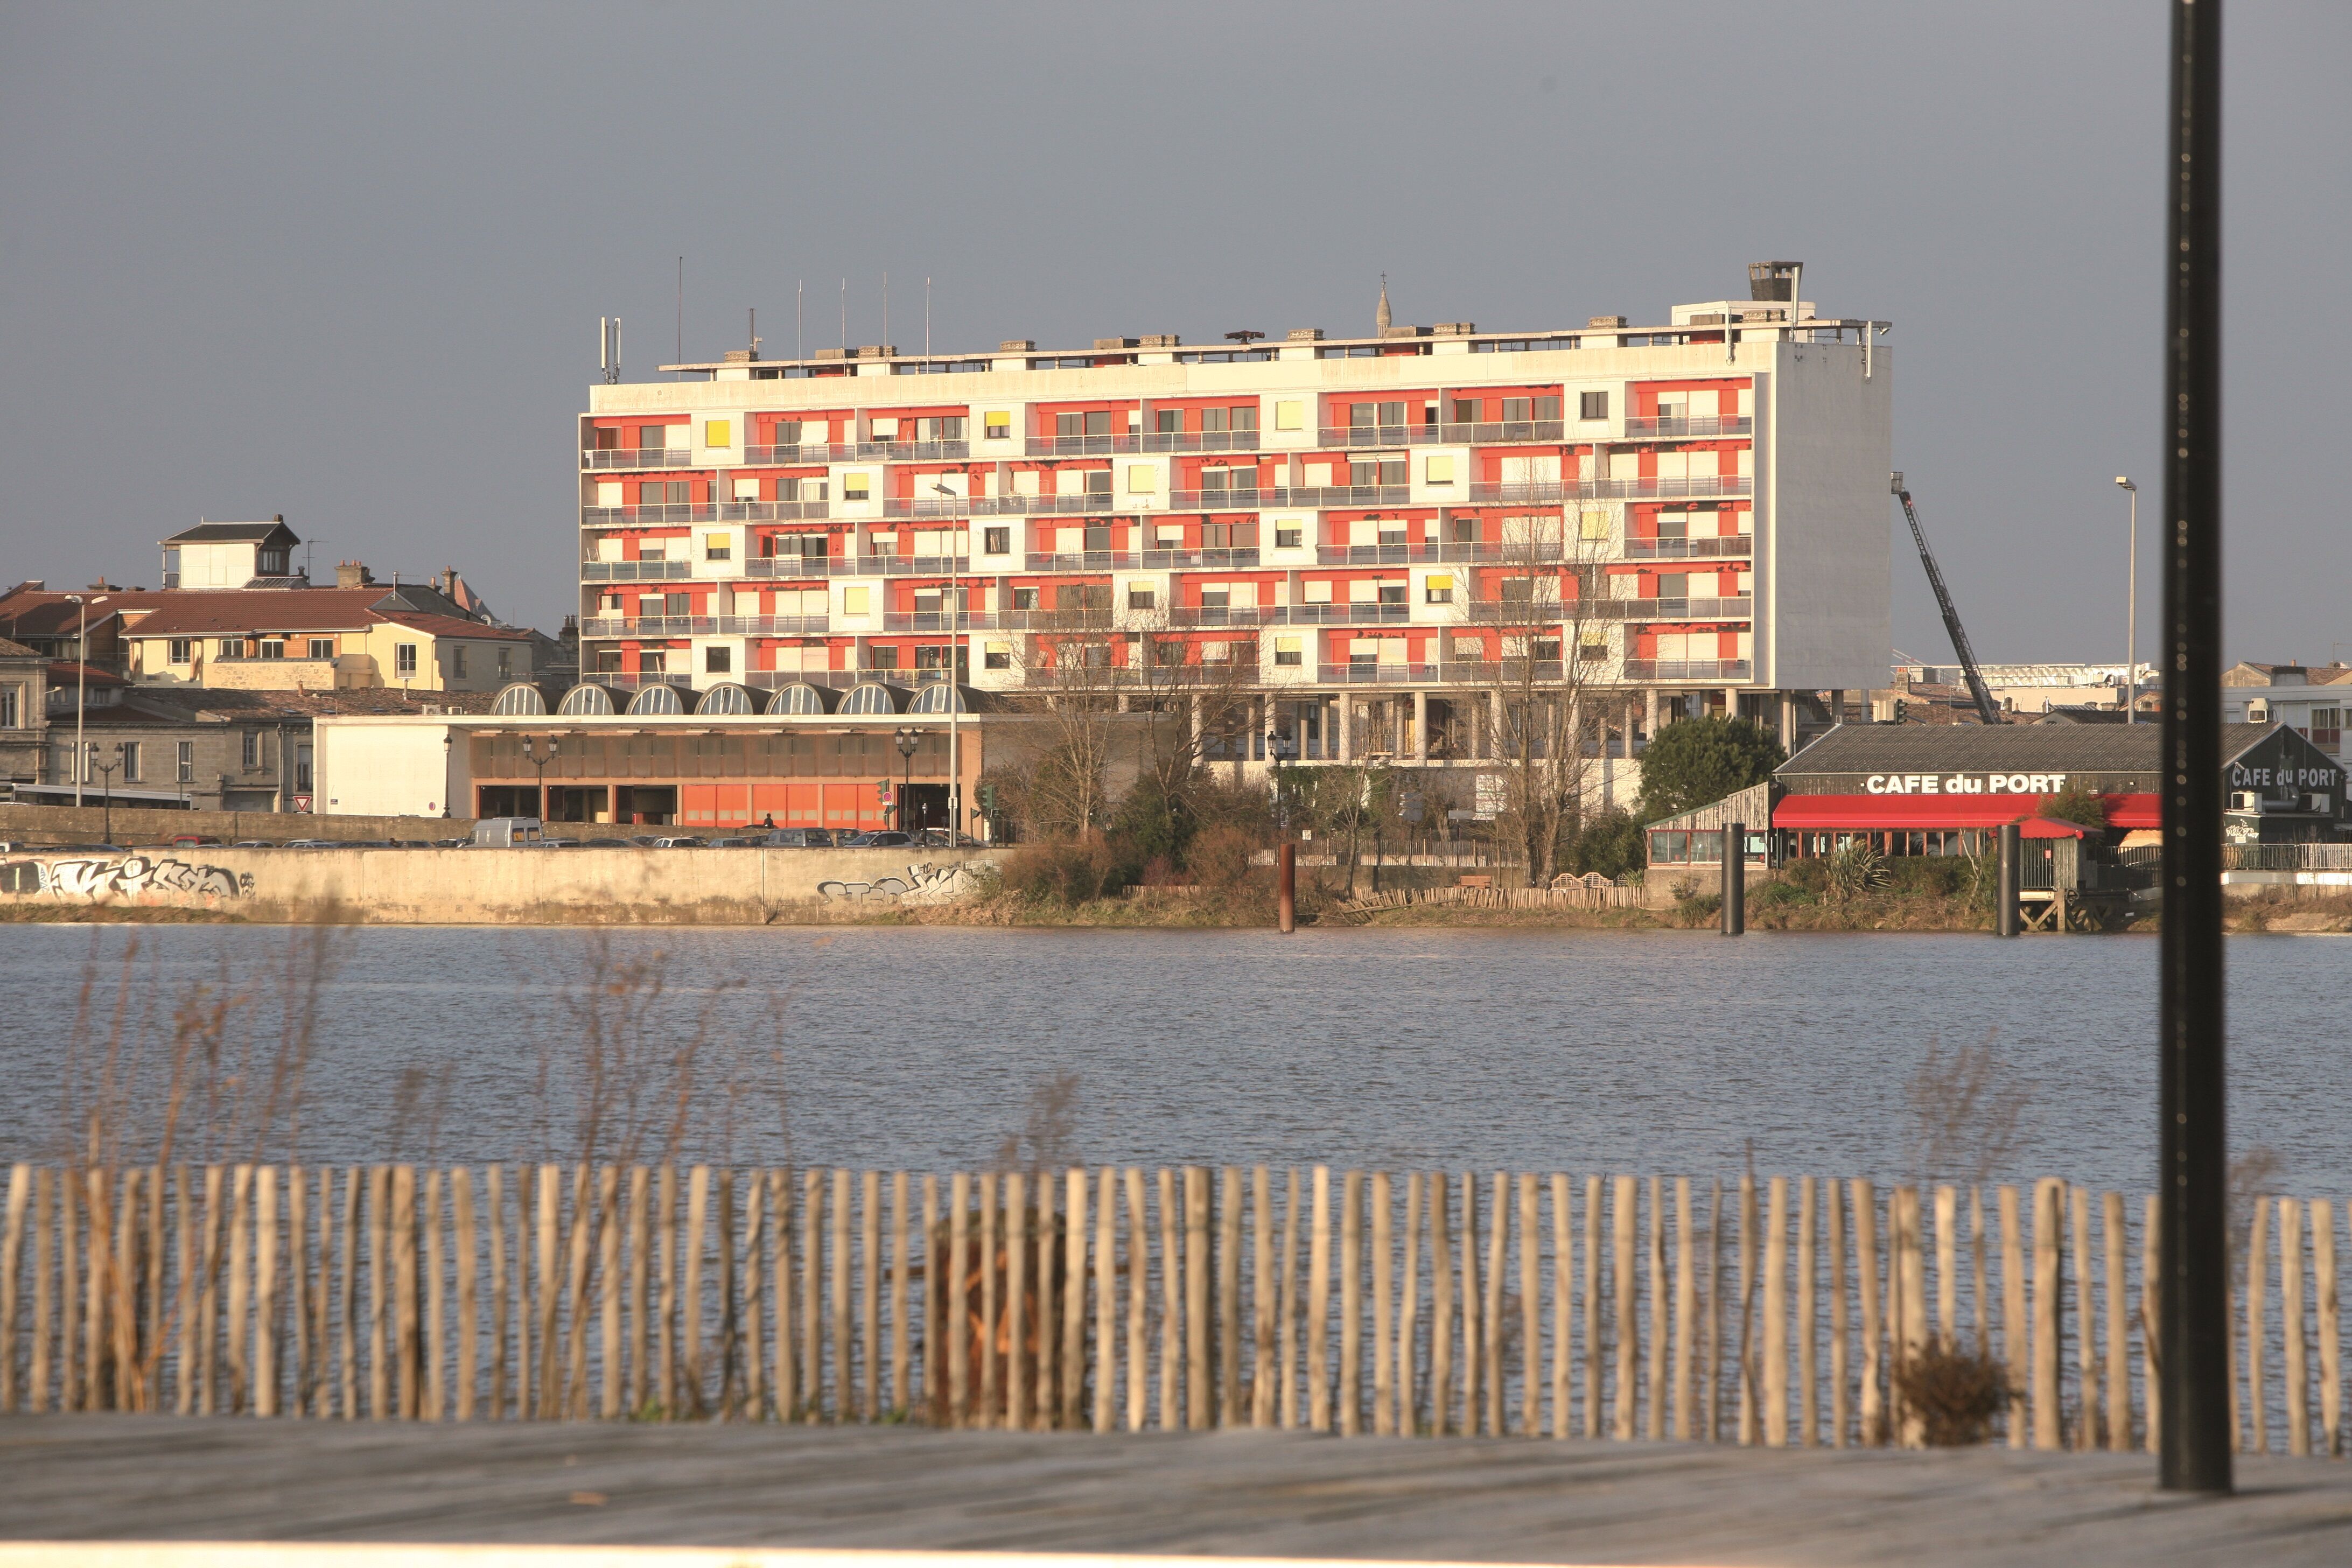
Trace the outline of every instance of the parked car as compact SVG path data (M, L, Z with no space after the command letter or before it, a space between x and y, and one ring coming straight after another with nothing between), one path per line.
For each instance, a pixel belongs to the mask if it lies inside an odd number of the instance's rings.
M831 830L820 827L789 827L771 830L761 836L757 842L772 847L833 847L836 840Z
M705 840L702 847L730 848L752 847L758 842L755 838L741 837L718 837Z
M693 836L673 836L657 837L653 840L652 847L673 848L707 847L704 838Z
M915 841L908 834L893 830L874 830L856 834L840 844L841 847L896 847L911 846Z
M280 847L277 841L264 840L236 841L229 847L243 848L265 848Z
M37 852L47 854L120 854L127 852L123 847L107 843L89 842L39 846Z
M580 847L620 847L630 848L643 847L640 841L632 838L612 837L597 837L579 841Z
M173 836L162 841L163 845L173 847L215 847L223 845L224 841L219 837L193 834L183 834Z
M283 847L293 848L314 849L366 847L318 838L300 838L286 841Z
M955 835L943 826L921 829L919 841L922 846L931 847L984 847L981 842L968 835Z

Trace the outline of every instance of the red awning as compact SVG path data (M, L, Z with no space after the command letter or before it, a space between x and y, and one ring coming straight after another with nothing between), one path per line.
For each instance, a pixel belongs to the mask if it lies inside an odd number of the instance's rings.
M1789 795L1775 806L1773 826L1780 828L1834 831L1988 828L2036 816L2041 797L2022 795ZM2126 828L2159 826L2160 800L2157 795L2102 795L2110 826Z

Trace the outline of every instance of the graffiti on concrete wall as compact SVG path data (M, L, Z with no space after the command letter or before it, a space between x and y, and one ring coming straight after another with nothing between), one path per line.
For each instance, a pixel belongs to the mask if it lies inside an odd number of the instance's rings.
M0 864L0 892L86 899L148 894L235 897L252 891L252 875L186 861L169 856L131 855L119 858L71 857L45 861L26 859Z
M904 903L948 902L962 896L971 889L971 879L964 876L967 867L960 863L942 866L909 865L903 875L882 878L870 882L822 881L817 887L820 897L828 901L889 900Z

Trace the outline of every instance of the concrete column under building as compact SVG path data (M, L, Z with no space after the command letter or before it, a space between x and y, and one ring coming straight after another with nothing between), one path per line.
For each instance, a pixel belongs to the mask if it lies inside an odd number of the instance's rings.
M1727 719L1737 719L1742 717L1740 706L1741 695L1739 689L1727 686L1725 689L1725 711Z
M1413 756L1416 763L1426 763L1428 756L1428 692L1416 690L1413 694Z
M1644 733L1654 740L1658 732L1660 708L1660 693L1654 686L1645 689L1645 717Z
M1784 752L1793 752L1795 745L1795 711L1793 693L1783 691L1778 694L1778 714L1779 742Z
M1353 762L1353 698L1347 693L1341 692L1334 704L1336 711L1336 744L1338 760L1343 763Z

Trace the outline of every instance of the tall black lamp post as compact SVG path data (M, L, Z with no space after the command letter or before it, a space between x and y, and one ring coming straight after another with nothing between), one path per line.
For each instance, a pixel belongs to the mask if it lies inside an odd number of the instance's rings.
M547 750L543 754L539 751L539 737L527 737L524 742L523 759L534 765L538 774L537 798L539 808L537 815L542 822L549 820L544 783L544 771L557 758L559 743L553 737L547 738Z

